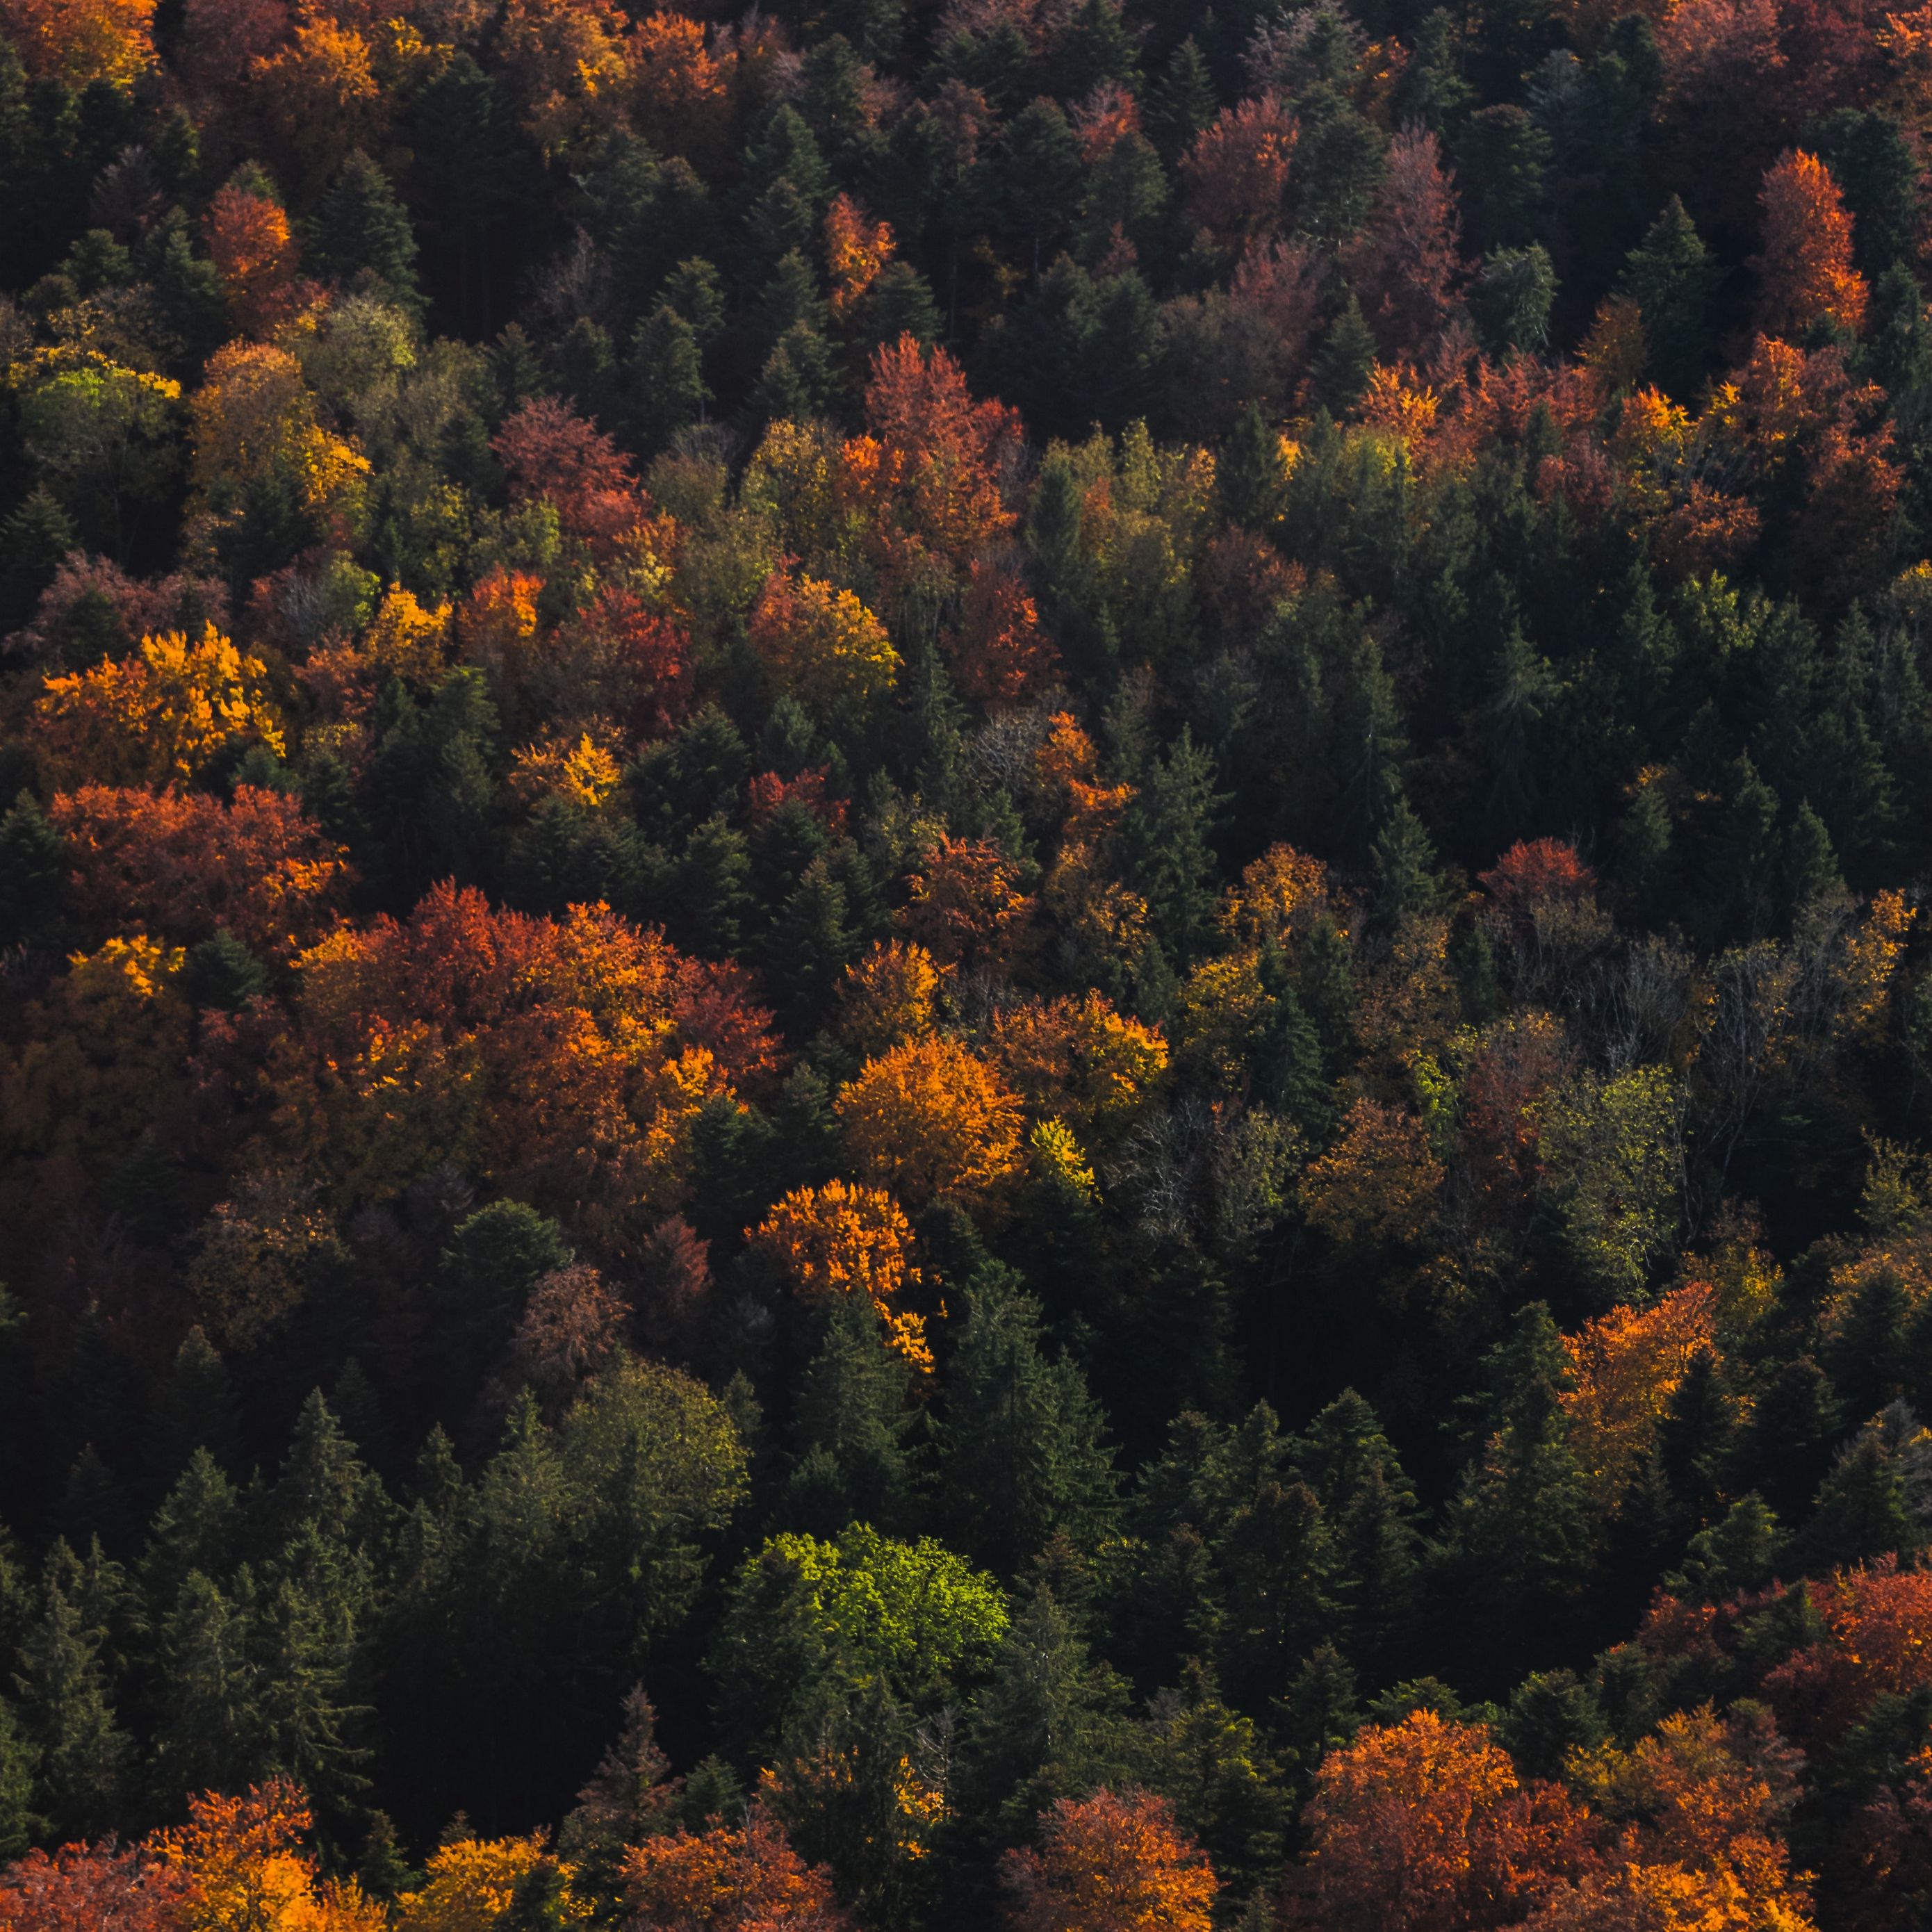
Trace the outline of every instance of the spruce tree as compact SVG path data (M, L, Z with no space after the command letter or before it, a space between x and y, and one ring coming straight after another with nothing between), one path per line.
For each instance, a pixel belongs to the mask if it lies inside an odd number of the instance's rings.
M800 1382L793 1421L796 1450L779 1505L783 1526L829 1538L854 1521L868 1522L886 1534L903 1534L913 1526L919 1475L910 1440L915 1419L908 1401L913 1372L903 1358L882 1346L878 1318L866 1295L856 1292L842 1298L831 1310L822 1341Z
M963 1324L943 1381L943 1404L938 1424L944 1514L968 1553L1000 1574L1010 1576L1059 1528L1085 1542L1102 1534L1115 1511L1115 1480L1102 1414L1075 1364L1046 1352L1040 1306L1010 1269L992 1264L980 1270L959 1298Z
M1618 287L1637 304L1643 322L1649 371L1667 394L1688 406L1695 403L1710 352L1708 316L1722 272L1714 262L1678 197L1674 195L1636 248L1627 256Z
M0 821L0 950L50 938L56 929L64 903L68 869L66 844L30 793L22 790Z
M1217 898L1215 860L1211 839L1226 798L1216 790L1214 760L1185 728L1166 754L1149 764L1124 825L1122 836L1129 874L1147 898L1154 929L1171 960L1190 963L1206 943Z
M1331 417L1346 416L1364 394L1376 356L1376 344L1352 290L1324 338L1314 362L1312 374L1312 394L1316 404Z
M350 283L366 272L387 299L412 310L423 305L415 273L418 246L407 215L383 169L358 148L349 155L322 198L309 228L307 251L309 263L320 273Z
M114 1828L133 1764L133 1743L117 1720L101 1653L106 1633L88 1625L76 1601L56 1579L62 1545L50 1561L38 1610L22 1637L16 1679L22 1726L38 1755L36 1804L62 1842L98 1836Z

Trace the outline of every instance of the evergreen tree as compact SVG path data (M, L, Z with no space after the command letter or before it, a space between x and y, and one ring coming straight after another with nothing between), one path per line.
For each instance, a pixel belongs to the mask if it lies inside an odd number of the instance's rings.
M1801 1356L1777 1369L1752 1406L1748 1422L1738 1436L1734 1461L1738 1486L1756 1491L1774 1513L1786 1521L1806 1517L1831 1460L1831 1448L1841 1425L1835 1394L1821 1367L1809 1357Z
M0 948L10 948L50 938L56 928L64 905L68 872L65 843L30 793L22 790L0 822Z
M961 1297L964 1324L944 1378L944 1405L937 1426L941 1453L940 1481L945 1519L956 1528L961 1547L1000 1574L1010 1575L1058 1528L1087 1542L1102 1533L1114 1512L1115 1483L1100 1413L1074 1364L1046 1352L1040 1306L1010 1270L991 1264L979 1271Z
M1721 275L1678 197L1675 195L1626 260L1618 286L1637 305L1642 316L1649 371L1666 393L1688 406L1695 401L1710 356L1708 316Z
M22 1724L38 1756L36 1804L62 1842L98 1836L114 1827L132 1766L133 1743L117 1721L102 1652L106 1633L89 1622L58 1578L62 1544L50 1559L38 1610L21 1640L16 1679Z
M308 260L317 272L350 283L365 273L386 298L412 310L422 306L416 276L417 246L408 217L385 171L359 148L350 154L317 206L308 236Z
M1190 730L1186 728L1165 757L1150 762L1129 812L1122 835L1128 874L1147 898L1155 932L1171 959L1191 962L1206 942L1216 900L1215 859L1210 840L1226 799L1214 789L1215 772L1212 754L1196 746Z
M1405 797L1400 796L1376 836L1372 849L1374 884L1370 915L1377 929L1384 935L1393 934L1406 918L1426 908L1435 892L1435 852L1426 831Z
M63 559L76 545L77 533L70 518L44 484L36 484L0 522L0 627L10 629L26 620Z
M1214 120L1219 104L1208 63L1191 33L1174 49L1158 79L1150 88L1145 117L1148 129L1164 159L1172 164L1190 147L1196 136Z
M909 1439L915 1422L909 1403L912 1372L903 1358L882 1346L876 1316L866 1296L856 1293L843 1298L832 1310L822 1342L800 1380L794 1422L797 1450L779 1508L784 1526L829 1538L854 1521L868 1522L888 1534L902 1534L913 1525L919 1474Z
M1312 367L1312 391L1316 404L1333 417L1346 416L1364 394L1376 357L1375 340L1352 291L1327 334Z
M1257 406L1251 402L1239 416L1219 459L1216 475L1222 513L1231 520L1261 535L1272 530L1281 512L1282 469L1278 434L1269 426Z
M1544 1305L1536 1303L1520 1313L1510 1335L1491 1354L1487 1367L1494 1395L1489 1440L1466 1470L1451 1509L1445 1556L1448 1575L1458 1586L1466 1640L1492 1672L1507 1668L1505 1659L1544 1652L1574 1624L1576 1606L1587 1579L1589 1550L1588 1504L1581 1472L1568 1445L1566 1421L1558 1398L1569 1376L1561 1337Z

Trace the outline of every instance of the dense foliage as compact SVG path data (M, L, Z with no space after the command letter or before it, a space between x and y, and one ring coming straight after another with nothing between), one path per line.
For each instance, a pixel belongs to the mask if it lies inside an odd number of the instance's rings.
M1930 13L1840 0L792 0L734 19L548 0L0 0L0 1856L5 1932L521 1932L584 1925L718 1932L1907 1932L1932 1902L1932 370Z

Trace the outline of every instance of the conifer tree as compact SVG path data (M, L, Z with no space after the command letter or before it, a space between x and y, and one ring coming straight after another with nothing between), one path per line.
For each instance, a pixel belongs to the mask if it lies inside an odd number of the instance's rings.
M1087 1541L1102 1533L1114 1513L1116 1486L1101 1415L1075 1364L1046 1352L1040 1306L1009 1269L992 1264L980 1270L960 1298L963 1325L944 1378L944 1401L938 1424L940 1449L940 1483L946 1519L956 1526L962 1546L988 1566L1010 1576L1058 1528Z

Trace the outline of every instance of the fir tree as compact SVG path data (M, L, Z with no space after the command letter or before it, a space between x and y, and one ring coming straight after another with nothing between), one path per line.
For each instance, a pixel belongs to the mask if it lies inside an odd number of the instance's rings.
M1010 1576L1059 1528L1085 1541L1102 1533L1113 1515L1116 1486L1100 1413L1073 1363L1046 1354L1039 1306L1008 1269L991 1264L980 1270L961 1297L964 1324L944 1380L944 1403L938 1426L941 1453L940 1479L946 1519L956 1526L961 1545L979 1560Z
M422 305L416 279L417 247L408 218L385 171L360 149L350 154L317 206L308 237L308 260L319 272L349 283L363 273L371 278L386 298L411 310Z

